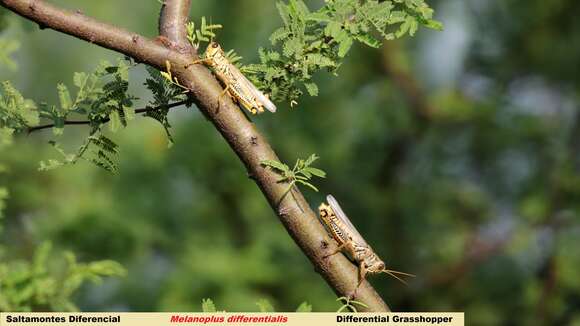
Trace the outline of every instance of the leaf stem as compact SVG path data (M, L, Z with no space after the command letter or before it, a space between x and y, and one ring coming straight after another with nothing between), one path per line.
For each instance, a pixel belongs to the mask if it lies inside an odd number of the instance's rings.
M163 109L169 109L183 105L189 103L189 99L181 101L162 106L154 107L147 107L135 110L135 113L138 114L156 111ZM55 124L47 124L28 128L28 132L29 134L33 132L51 128L55 127ZM91 120L82 120L78 121L72 120L64 121L64 125L87 125L91 124ZM102 120L102 124L109 122L111 118L106 118Z

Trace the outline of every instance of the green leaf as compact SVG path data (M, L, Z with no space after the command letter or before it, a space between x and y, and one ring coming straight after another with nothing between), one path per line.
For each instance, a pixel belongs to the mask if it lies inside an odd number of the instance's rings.
M65 112L70 110L72 106L72 102L70 94L68 89L65 84L60 83L57 85L58 97L60 102L60 106L63 112L64 110Z
M189 41L194 47L199 48L201 42L209 42L212 37L213 39L216 35L214 31L222 28L222 25L218 24L207 24L207 21L205 17L202 17L201 20L200 29L195 29L195 22L190 22L186 25L187 37Z
M307 160L306 160L304 164L305 166L309 166L315 162L315 161L319 159L319 157L315 154L313 154L309 156Z
M101 261L92 262L87 265L87 269L89 273L95 276L99 276L99 280L101 276L127 276L127 271L122 265L115 261L109 260L103 260Z
M36 105L32 100L25 99L19 91L14 88L10 82L6 81L2 83L0 93L0 127L12 129L17 132L27 130L29 127L38 125L40 118Z
M60 167L64 165L64 163L57 160L51 159L50 159L46 161L40 161L38 170L46 172L47 171L53 170Z
M304 185L310 188L316 192L320 191L312 184L308 182L298 179L296 179L296 182Z
M216 307L214 303L211 299L207 298L208 299L202 299L202 311L206 313L210 313L217 312L217 311Z
M311 82L303 84L305 87L310 96L318 96L319 91L318 87L315 83Z
M271 160L264 160L260 162L261 165L273 168L283 172L288 172L291 170L290 169L287 165L277 161Z
M260 312L273 312L275 311L272 305L268 300L264 299L260 299L256 304L259 308Z
M296 312L303 313L307 313L312 312L312 305L308 304L307 302L302 302L296 310Z
M307 167L302 170L305 172L307 172L313 175L318 177L325 178L326 176L326 172L320 169L315 168L311 167Z
M46 266L52 249L52 244L49 242L43 242L35 251L34 256L32 262L32 273L35 275L43 275L47 270Z
M73 76L73 81L74 85L80 89L83 89L86 84L88 80L88 74L83 72L75 72Z
M9 193L7 189L2 187L0 187L0 219L3 218L3 211L6 206L5 205L5 200L9 197ZM2 225L0 222L0 233L2 230Z
M426 27L430 28L435 30L442 31L443 29L444 28L442 23L438 21L434 20L429 20L426 25Z
M12 57L13 53L17 51L20 47L20 43L16 40L6 38L2 37L0 40L0 66L4 66L11 70L16 70L18 67L16 63Z
M339 46L338 55L340 58L344 58L350 49L353 43L353 39L351 38L346 38L340 42Z
M355 35L354 38L358 41L370 47L376 48L380 48L381 44L382 44L381 41L378 40L372 36L368 34L363 34L361 35Z
M109 116L110 121L109 126L111 131L113 132L117 132L123 125L122 121L121 123L121 118L118 111L113 111Z

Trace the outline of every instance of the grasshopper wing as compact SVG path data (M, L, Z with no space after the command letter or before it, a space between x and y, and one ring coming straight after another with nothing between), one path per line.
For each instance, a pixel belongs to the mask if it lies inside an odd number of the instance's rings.
M249 80L234 66L232 64L232 68L236 70L236 74L239 75L240 81L246 84L247 89L251 91L252 95L268 110L274 114L278 108L269 100L269 98L265 95Z
M369 246L364 239L357 230L342 209L336 200L332 195L327 195L327 201L329 205L330 205L336 216L339 219L343 222L345 226L349 228L348 232L349 231L353 240L357 243L361 245Z

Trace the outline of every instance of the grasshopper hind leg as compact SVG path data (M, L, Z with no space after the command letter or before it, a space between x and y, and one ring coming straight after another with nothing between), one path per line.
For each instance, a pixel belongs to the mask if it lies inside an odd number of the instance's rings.
M218 97L217 101L217 105L216 112L219 112L219 110L221 106L221 101L222 99L226 94L235 101L235 97L230 93L230 89L229 85L227 85Z

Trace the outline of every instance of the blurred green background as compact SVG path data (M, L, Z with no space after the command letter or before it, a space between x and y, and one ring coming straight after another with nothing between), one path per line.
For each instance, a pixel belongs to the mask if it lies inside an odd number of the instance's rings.
M314 209L328 192L333 194L370 244L391 268L418 275L407 287L386 276L371 277L371 282L395 311L465 311L470 325L580 324L580 114L580 19L580 2L569 0L539 1L429 0L446 29L440 32L421 29L416 37L388 43L380 51L356 45L337 76L319 75L320 96L313 98L304 97L296 109L280 104L280 113L261 115L254 120L286 163L317 153L328 178L318 183L321 193L304 192ZM80 261L114 259L127 268L127 277L105 279L103 284L83 286L73 299L83 311L197 311L202 298L212 298L220 310L258 310L254 302L267 298L278 311L292 311L304 300L312 304L315 311L337 311L336 297L292 241L253 182L246 177L245 169L210 123L195 109L176 109L170 116L176 145L169 149L163 128L152 119L140 118L112 137L122 146L120 173L113 176L85 162L48 172L37 172L38 162L56 156L47 142L52 136L50 131L18 136L14 145L1 153L0 160L9 170L0 175L0 184L10 189L1 239L7 258L29 258L40 243L49 239L57 249L74 251ZM0 69L1 80L11 80L28 99L57 102L56 83L71 85L74 71L92 71L100 59L115 60L119 55L50 30L41 31L35 25L3 12L8 27L2 35L20 40L21 47L16 56L19 70ZM257 62L257 47L268 46L267 36L281 24L273 1L254 0L193 1L192 18L198 22L203 15L224 26L218 37L224 47L236 49L246 63ZM51 2L155 38L160 4L156 1L60 1ZM131 71L132 92L145 102L150 97L143 85L145 69L141 66ZM74 148L89 130L74 126L66 128L63 142ZM321 1L310 1L311 8L319 8Z

